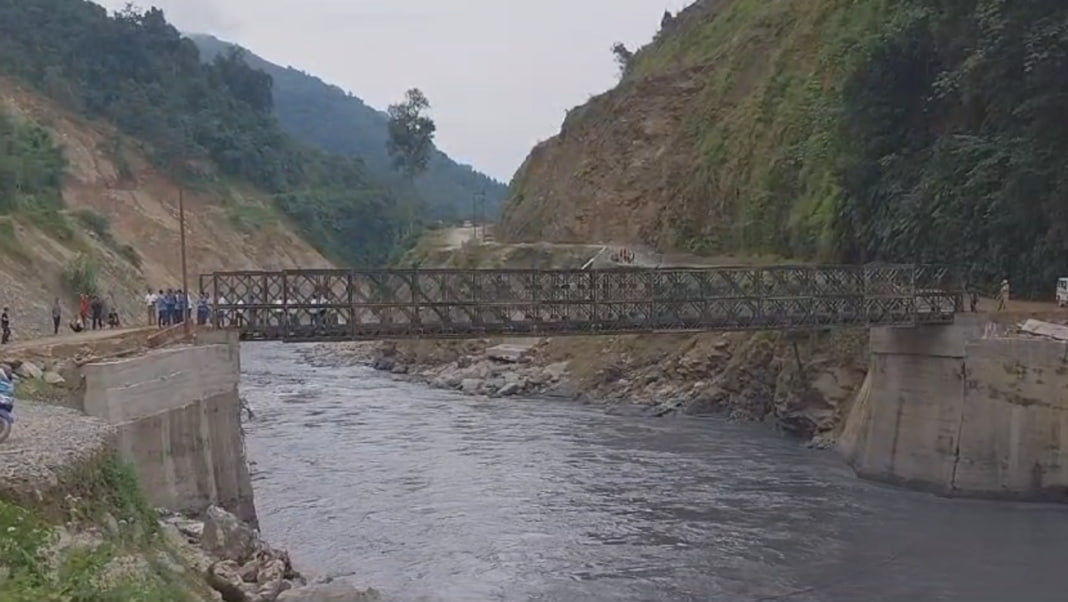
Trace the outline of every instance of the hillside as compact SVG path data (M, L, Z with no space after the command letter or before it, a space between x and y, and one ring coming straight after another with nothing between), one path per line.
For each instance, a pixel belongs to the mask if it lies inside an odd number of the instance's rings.
M1017 292L1048 297L1058 276L1068 275L1068 218L1063 199L1068 191L1068 139L1061 100L1068 85L1068 5L1047 0L1022 3L978 3L972 0L846 2L839 0L701 0L665 22L655 40L632 55L617 87L570 111L558 135L534 148L514 179L497 236L512 240L599 241L652 244L662 249L691 251L709 255L759 255L849 262L883 260L953 262L967 266L977 284L990 289L1007 276Z
M238 57L219 57L207 64L201 61L195 43L182 37L157 8L143 12L131 7L112 15L98 5L82 0L41 0L33 2L0 2L0 70L59 103L72 114L110 122L124 134L138 141L141 155L189 187L214 195L221 204L241 204L232 193L234 187L254 188L266 194L271 209L287 216L303 237L323 253L340 262L358 265L381 265L402 241L401 214L390 191L370 175L361 161L311 149L290 138L272 115L273 103L270 78L250 68ZM240 221L252 230L278 217L242 209ZM119 159L127 149L113 146L109 152Z
M0 78L0 114L7 123L32 130L49 141L64 167L56 189L56 210L8 210L0 223L0 284L4 291L4 304L11 308L16 341L47 333L52 299L60 296L67 318L75 311L75 282L92 282L102 294L109 295L127 323L142 324L145 319L141 299L146 288L177 288L181 286L178 216L178 183L156 167L137 149L139 144L106 123L79 118L52 101L7 78ZM196 275L219 269L276 269L301 266L328 267L332 264L298 236L263 198L235 190L232 203L221 204L217 193L185 191L189 285L196 287ZM85 278L70 273L82 258L90 258ZM119 161L111 155L116 143L125 149ZM0 173L7 158L0 152ZM254 227L244 219L256 219Z
M401 186L386 150L388 135L386 114L369 106L358 97L305 72L273 63L245 50L245 59L249 66L266 72L273 80L274 112L284 128L296 139L328 152L361 157L378 179ZM485 215L492 218L498 214L500 205L507 193L507 187L466 165L459 164L440 151L435 151L426 172L415 180L415 189L427 206L431 217L442 219L466 218L470 216L473 196L485 193ZM206 59L212 59L233 45L208 35L191 35Z

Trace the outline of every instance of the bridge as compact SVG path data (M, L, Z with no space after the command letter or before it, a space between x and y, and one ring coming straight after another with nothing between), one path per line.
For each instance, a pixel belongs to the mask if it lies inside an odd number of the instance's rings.
M836 326L914 326L949 323L962 308L962 280L952 267L920 265L869 265L677 268L633 268L598 270L455 269L230 271L200 275L200 287L213 301L212 322L216 327L238 329L243 340L318 341L504 336L587 335L661 332L808 329Z

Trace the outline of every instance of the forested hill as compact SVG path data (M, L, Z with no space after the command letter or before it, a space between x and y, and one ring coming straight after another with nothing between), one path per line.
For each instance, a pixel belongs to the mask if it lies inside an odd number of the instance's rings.
M388 135L386 114L369 106L359 98L308 73L272 63L246 50L244 59L251 67L262 70L273 78L274 112L285 129L298 140L326 151L360 156L379 178L399 187L400 180L392 168L386 148ZM485 215L495 217L507 192L507 187L466 165L459 164L440 151L434 151L427 171L416 178L415 185L419 195L437 218L466 217L470 215L473 197L481 193L485 194ZM218 56L233 45L208 35L191 35L206 59Z
M196 45L168 23L161 11L128 9L112 16L101 6L82 0L0 0L0 75L13 76L80 115L111 122L124 133L143 142L155 165L202 189L216 187L223 189L231 182L247 182L268 195L277 209L290 217L306 239L328 255L343 263L364 265L384 263L401 238L401 217L393 198L359 160L309 148L289 137L274 116L270 77L232 57L217 57L213 62L202 62Z
M638 241L714 255L746 254L837 262L946 262L969 267L973 283L991 292L1007 277L1016 293L1051 297L1058 277L1068 276L1068 123L1068 3L1063 0L992 1L960 0L698 0L681 13L664 15L657 37L640 49L615 48L622 75L617 87L570 111L558 136L536 147L516 176L496 234L506 239ZM579 156L584 169L573 168Z

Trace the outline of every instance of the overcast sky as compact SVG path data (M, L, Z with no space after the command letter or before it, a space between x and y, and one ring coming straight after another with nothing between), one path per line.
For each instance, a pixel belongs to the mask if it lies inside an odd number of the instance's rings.
M611 87L617 75L609 48L617 40L632 48L651 40L665 8L676 12L691 0L137 0L140 7L159 6L182 31L210 33L246 47L273 62L299 68L352 92L380 110L401 99L406 88L419 87L427 94L438 129L437 145L455 158L507 183L532 146L558 132L566 110ZM110 9L122 8L128 0L96 0Z

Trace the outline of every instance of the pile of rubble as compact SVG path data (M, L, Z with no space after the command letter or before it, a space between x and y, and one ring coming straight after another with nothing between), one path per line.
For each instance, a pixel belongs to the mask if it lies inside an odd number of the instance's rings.
M381 599L373 588L362 592L347 582L324 579L311 583L294 568L286 551L273 548L262 540L258 531L222 508L210 506L201 521L176 514L164 514L161 523L168 538L182 553L187 563L203 574L209 585L227 602L364 602Z

